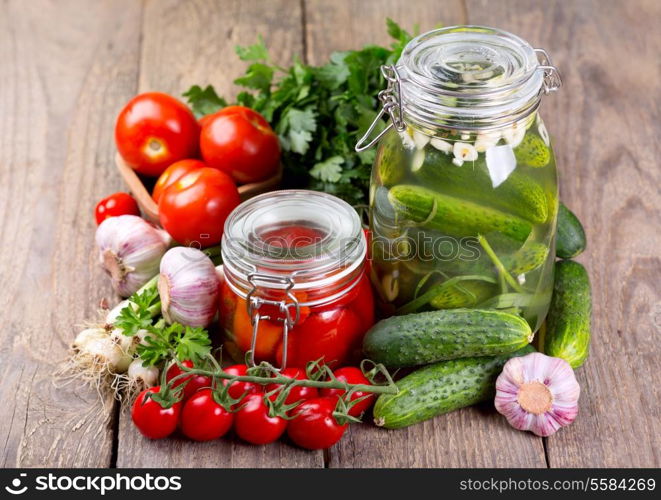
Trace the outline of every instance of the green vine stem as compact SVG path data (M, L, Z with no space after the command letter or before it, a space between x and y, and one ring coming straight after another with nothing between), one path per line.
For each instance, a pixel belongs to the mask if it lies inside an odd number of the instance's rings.
M523 289L516 281L506 269L484 236L478 235L478 240L480 244L484 249L498 271L500 276L505 279L507 283L516 291L520 293L524 293Z

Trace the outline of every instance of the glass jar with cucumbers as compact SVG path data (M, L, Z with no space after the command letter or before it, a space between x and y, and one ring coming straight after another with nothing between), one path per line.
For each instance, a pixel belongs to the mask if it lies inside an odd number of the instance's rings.
M538 110L542 96L561 87L560 76L546 52L509 33L488 27L464 26L433 30L410 41L395 65L381 67L388 87L378 95L382 108L372 127L355 148L359 151L377 145L370 190L371 274L384 315L404 314L437 309L470 308L507 310L522 315L535 331L541 325L550 304L553 282L553 265L558 198L556 165L548 134ZM380 118L387 115L387 125Z

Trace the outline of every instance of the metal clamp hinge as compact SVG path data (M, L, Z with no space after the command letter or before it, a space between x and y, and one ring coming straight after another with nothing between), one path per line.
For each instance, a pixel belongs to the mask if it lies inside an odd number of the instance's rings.
M559 70L554 66L548 53L544 49L538 48L533 49L537 56L539 63L538 68L544 71L543 89L545 94L557 91L562 85L562 79Z
M263 320L278 321L283 323L282 352L282 360L281 365L277 370L286 369L288 352L288 333L300 319L300 306L297 298L292 292L295 283L293 278L295 273L289 276L281 277L256 273L250 273L247 278L252 287L246 297L248 312L251 321L252 329L251 349L249 360L252 366L256 366L255 353L259 331L259 322ZM287 300L273 300L255 296L258 281L262 283L282 286ZM258 310L264 305L277 306L281 316L273 318L269 315L261 315ZM294 310L293 318L291 308Z
M407 128L403 118L403 112L401 98L401 81L395 65L381 65L381 72L387 83L387 87L379 92L378 98L382 105L381 109L364 135L360 138L355 147L355 152L361 152L371 148L393 125L398 132L402 132ZM379 134L366 144L366 143L386 112L392 121Z

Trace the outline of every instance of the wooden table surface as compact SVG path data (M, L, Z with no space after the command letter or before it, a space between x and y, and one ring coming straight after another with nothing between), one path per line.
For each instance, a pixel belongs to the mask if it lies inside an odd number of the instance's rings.
M659 71L661 1L655 0L615 1L345 0L151 0L65 1L7 0L0 2L0 249L0 458L2 467L209 467L661 467L660 355L661 300L660 223L661 196ZM94 255L92 210L97 200L124 187L114 168L113 122L122 105L139 91L158 90L178 95L193 84L211 83L224 93L235 92L231 82L245 67L234 55L234 45L251 43L262 33L275 60L287 64L295 54L312 63L322 63L332 51L359 47L367 43L388 43L384 21L387 15L408 28L419 22L422 31L439 24L485 24L510 30L549 52L565 78L561 91L544 99L543 113L556 145L563 200L577 213L588 231L589 248L579 259L588 268L594 289L592 356L577 373L582 390L578 420L548 440L514 430L489 406L465 409L401 431L385 431L368 424L354 425L340 443L325 453L302 451L285 442L263 447L248 446L230 438L198 445L178 438L153 443L141 438L117 403L79 385L55 386L51 377L83 321L94 316L101 298L117 301Z

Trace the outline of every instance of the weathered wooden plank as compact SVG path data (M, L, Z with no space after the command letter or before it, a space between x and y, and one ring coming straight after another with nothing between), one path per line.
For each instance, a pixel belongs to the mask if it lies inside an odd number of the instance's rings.
M661 14L661 3L652 0L624 2L500 1L498 10L490 9L492 2L467 0L470 22L494 25L517 33L535 45L547 49L564 76L564 86L558 94L545 98L543 113L556 148L562 197L584 222L589 240L588 251L578 259L589 269L593 290L593 338L590 358L577 374L582 387L581 412L575 424L546 440L550 467L658 467L661 463L661 384L658 336L661 325L661 272L660 193L661 175L658 164L660 127L658 82L661 76L657 63L661 40L656 24Z
M270 49L272 59L279 63L289 63L294 55L302 53L302 17L299 2L284 0L269 2L268 6L259 0L241 1L172 1L147 2L144 18L140 90L159 90L179 95L193 84L213 84L218 91L227 94L236 90L230 82L244 71L245 65L234 54L235 44L253 44L261 33ZM202 444L174 438L153 443L141 437L132 425L127 411L120 416L119 444L117 466L125 467L323 467L323 453L306 452L282 442L260 447L247 445L232 437Z
M343 440L330 450L329 467L545 467L545 459L541 440L512 430L493 410L470 408L404 430L384 431L370 424L352 426ZM445 25L466 24L466 17L463 2L405 1L352 1L339 5L319 0L307 0L306 5L308 59L321 63L332 51L360 47L366 44L390 44L385 25L385 17L390 17L410 31L417 22L423 32L440 24Z
M112 446L111 414L114 401L106 399L103 408L95 391L75 383L60 389L53 386L53 374L80 324L96 314L95 304L105 295L110 296L110 286L98 268L93 252L93 208L96 200L121 186L114 171L112 131L117 108L136 91L141 5L131 0L92 3L81 0L69 0L61 2L3 2L0 6L0 210L0 232L3 243L0 249L0 315L3 321L3 333L0 337L0 379L1 463L3 467L109 466Z

